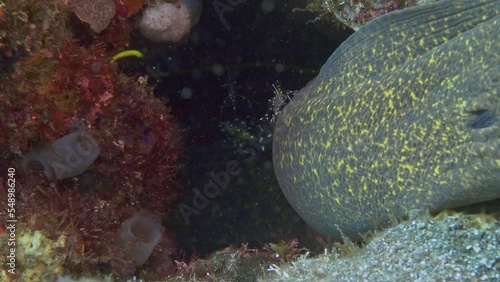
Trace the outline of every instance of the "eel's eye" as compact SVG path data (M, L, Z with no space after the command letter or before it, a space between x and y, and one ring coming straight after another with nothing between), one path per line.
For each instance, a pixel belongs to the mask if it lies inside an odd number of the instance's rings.
M478 111L472 112L478 116L470 123L471 127L476 129L483 128L490 126L494 123L495 123L496 119L495 115L491 111L487 110L482 110Z

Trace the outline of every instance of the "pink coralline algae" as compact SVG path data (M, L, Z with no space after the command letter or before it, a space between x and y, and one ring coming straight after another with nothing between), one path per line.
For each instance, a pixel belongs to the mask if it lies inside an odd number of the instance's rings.
M69 5L75 12L75 13L80 20L89 24L91 28L94 32L98 33L104 30L109 24L111 20L115 15L115 4L113 0L71 0Z

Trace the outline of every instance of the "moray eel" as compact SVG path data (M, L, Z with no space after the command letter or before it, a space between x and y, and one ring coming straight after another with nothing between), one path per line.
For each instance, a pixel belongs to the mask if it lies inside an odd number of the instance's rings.
M314 79L307 84L278 115L273 140L273 161L279 185L292 206L310 226L320 232L338 239L345 235L354 240L360 240L360 234L376 229L383 228L416 212L442 210L500 198L500 124L496 118L500 113L500 0L443 0L435 3L389 13L372 21L349 37L331 56Z

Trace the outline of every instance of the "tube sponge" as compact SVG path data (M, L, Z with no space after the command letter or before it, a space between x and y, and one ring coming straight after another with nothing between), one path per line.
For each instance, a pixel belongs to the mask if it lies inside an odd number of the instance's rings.
M82 130L67 135L53 142L50 146L35 150L29 153L22 159L21 164L25 170L34 163L39 164L47 177L51 180L55 178L62 179L75 176L81 174L86 171L88 167L92 164L101 152L97 142L88 132Z
M178 0L178 3L163 2L159 0L153 6L145 8L138 24L138 28L142 35L152 41L157 42L178 42L188 35L191 29L198 21L200 17L202 8L202 4L201 0Z
M118 232L116 241L120 244L126 244L130 242L134 242L130 249L127 252L127 256L132 259L133 259L137 266L140 266L146 262L150 256L154 248L160 241L166 229L159 223L159 218L148 212L142 211L137 213L130 218L123 222L121 227Z

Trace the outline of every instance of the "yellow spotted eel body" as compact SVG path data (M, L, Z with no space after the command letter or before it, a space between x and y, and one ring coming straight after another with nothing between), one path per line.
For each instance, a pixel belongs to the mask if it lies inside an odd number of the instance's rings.
M301 90L278 116L273 139L273 162L280 186L291 205L310 226L323 233L340 239L340 231L352 239L358 240L360 233L388 226L395 219L402 219L415 210L437 211L500 198L500 0L442 0L435 3L390 13L374 20L355 33L336 50L321 69L317 77Z

